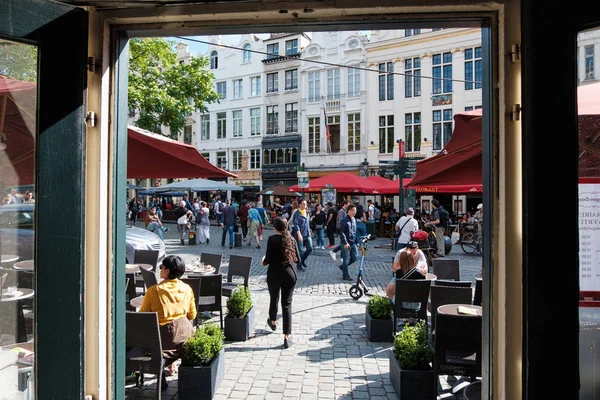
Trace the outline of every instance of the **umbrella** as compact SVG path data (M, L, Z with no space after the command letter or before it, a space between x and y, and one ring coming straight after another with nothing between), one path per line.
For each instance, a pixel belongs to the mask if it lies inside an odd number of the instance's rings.
M185 195L186 195L186 193L181 191L170 191L158 192L159 187L152 187L154 188L150 188L142 190L138 192L138 195L153 195L168 196L172 196L179 197Z
M303 196L299 193L294 191L289 191L288 186L280 183L276 185L266 188L257 193L257 195L263 195L282 196L286 196L299 197Z
M157 192L156 194L160 194L161 192L177 190L178 191L189 191L193 192L210 191L244 191L243 187L228 183L199 178L195 179L187 180L179 182L175 182L156 188Z
M145 188L129 183L128 181L127 184L127 189L139 190L143 190Z

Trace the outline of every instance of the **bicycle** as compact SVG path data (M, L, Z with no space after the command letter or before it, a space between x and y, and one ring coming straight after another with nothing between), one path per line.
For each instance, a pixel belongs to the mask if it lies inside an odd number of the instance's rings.
M483 245L481 240L481 236L479 232L478 224L476 223L471 225L467 225L467 230L469 226L473 226L472 231L465 233L462 237L460 241L461 247L464 252L468 254L472 254L476 252L483 253Z
M361 248L361 262L358 271L356 284L352 285L349 289L349 293L352 298L356 300L363 296L363 293L368 296L368 290L362 278L363 272L364 262L367 251L368 244L371 234L369 234L360 238Z

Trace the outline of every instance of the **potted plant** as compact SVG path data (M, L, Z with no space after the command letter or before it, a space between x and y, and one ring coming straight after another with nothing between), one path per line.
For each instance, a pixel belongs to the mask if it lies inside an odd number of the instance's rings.
M248 340L250 334L254 329L255 320L254 315L254 310L249 289L240 285L231 293L227 301L227 313L224 319L224 330L226 340L233 341L243 341Z
M393 339L393 321L392 314L394 305L390 299L378 295L374 295L369 300L366 309L365 318L365 322L368 338L370 341L383 342L391 342Z
M182 348L181 355L182 360L178 372L178 399L183 400L194 399L212 399L216 390L224 378L225 367L224 360L224 334L218 325L214 323L206 323L198 326L193 336L188 339L184 344Z
M421 320L414 325L410 326L405 325L402 331L397 334L394 339L394 348L389 350L389 361L390 379L399 399L404 400L429 400L437 398L437 387L435 380L435 373L432 367L433 352L427 341L427 333L428 329L425 321Z

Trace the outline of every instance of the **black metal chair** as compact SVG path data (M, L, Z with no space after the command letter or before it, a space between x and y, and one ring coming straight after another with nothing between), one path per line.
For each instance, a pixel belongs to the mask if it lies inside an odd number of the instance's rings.
M436 333L434 340L434 355L433 366L436 376L436 383L439 375L449 375L469 377L472 383L482 372L482 316L472 316L441 314L437 314Z
M437 279L446 280L451 280L460 281L460 260L456 260L437 258L432 260L432 273L436 275Z
M251 256L230 255L227 277L227 281L222 283L222 295L228 297L230 296L240 283L234 280L233 277L243 278L243 284L246 289L248 287L252 258Z
M215 270L214 274L219 274L220 272L220 268L222 260L222 254L206 253L202 252L200 257L200 261L206 265L209 265L215 268Z
M140 272L142 276L145 286L146 290L150 287L158 283L158 281L155 273L148 269L142 268L140 268Z
M482 306L483 289L482 284L482 279L477 279L476 278L474 295L473 304L476 305Z
M134 257L133 264L147 264L152 265L152 272L156 273L157 269L158 262L159 256L159 250L139 250L135 249L134 252Z
M396 288L394 304L394 336L396 333L397 323L397 319L415 318L427 321L427 306L431 284L430 280L421 279L417 280L409 279L396 279ZM411 308L406 303L419 303L418 308Z
M431 321L431 331L432 335L436 335L436 320L437 310L439 306L447 304L472 304L472 300L473 292L471 287L446 286L432 285L430 289L430 299Z
M200 285L199 294L196 300L198 313L203 312L211 312L216 311L219 313L219 317L221 329L224 328L222 301L222 277L221 273L216 275L205 275L200 278Z
M126 345L125 368L127 372L136 372L136 386L141 387L143 383L145 373L153 374L157 376L157 382L156 387L158 400L161 400L161 389L166 380L163 374L163 370L166 366L162 351L162 347L157 312L140 312L126 311Z

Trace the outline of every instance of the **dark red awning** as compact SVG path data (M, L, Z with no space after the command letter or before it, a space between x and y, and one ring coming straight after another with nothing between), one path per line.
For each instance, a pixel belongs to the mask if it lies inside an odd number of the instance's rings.
M215 166L205 159L194 146L188 145L148 131L132 126L128 126L128 146L127 179L150 178L209 178L236 177L238 176Z

